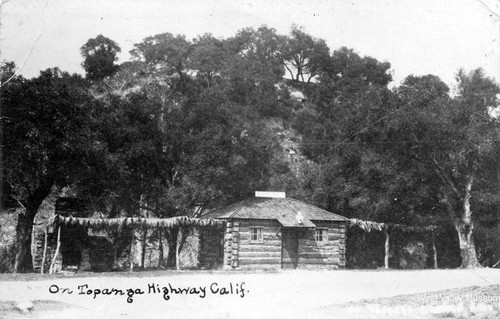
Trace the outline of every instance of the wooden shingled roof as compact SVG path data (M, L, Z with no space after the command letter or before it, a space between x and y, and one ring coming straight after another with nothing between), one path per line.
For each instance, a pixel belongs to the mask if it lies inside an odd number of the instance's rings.
M278 220L283 226L290 227L315 227L310 221L339 221L348 222L349 219L295 199L289 198L251 198L210 212L202 217L204 218L223 219L269 219ZM303 218L302 224L298 224L297 217L300 214Z

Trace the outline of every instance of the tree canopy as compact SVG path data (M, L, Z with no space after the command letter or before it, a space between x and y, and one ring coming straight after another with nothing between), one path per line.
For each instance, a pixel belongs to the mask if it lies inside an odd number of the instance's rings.
M16 269L20 271L29 269L31 262L29 247L32 223L38 208L51 191L53 186L63 187L70 184L89 168L88 161L99 148L93 132L94 128L92 102L84 91L85 87L83 79L76 75L71 75L55 68L42 71L39 77L29 80L20 77L12 80L2 88L2 121L4 141L3 178L4 190L8 196L26 210L20 217L17 229Z
M117 43L110 39L102 35L98 35L97 37L89 39L80 49L80 53L84 59L82 65L86 73L86 77L90 80L101 80L106 77L115 74L119 68L115 63L118 59L117 55L121 50Z

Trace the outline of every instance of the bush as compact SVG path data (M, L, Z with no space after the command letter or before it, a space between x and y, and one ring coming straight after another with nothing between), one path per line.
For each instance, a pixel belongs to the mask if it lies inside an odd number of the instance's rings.
M15 254L14 245L9 245L5 246L0 246L0 273L10 273L14 272L14 266Z
M423 242L417 241L419 242L410 242L402 248L400 260L400 267L404 269L422 269L426 267L427 260L428 254L425 246Z

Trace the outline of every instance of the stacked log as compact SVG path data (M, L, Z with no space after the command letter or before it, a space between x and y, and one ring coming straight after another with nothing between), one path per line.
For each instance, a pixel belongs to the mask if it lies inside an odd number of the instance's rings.
M34 271L38 272L42 272L41 271L43 260L43 253L45 245L45 233L42 231L37 229L33 229L32 240L32 249L33 263L33 267ZM44 268L47 269L47 267Z
M232 238L231 261L231 267L233 268L237 268L238 266L238 258L239 238L239 234L240 230L238 221L234 221L233 223Z
M224 243L224 251L225 249L224 258L224 263L225 267L229 267L231 266L232 246L232 239L233 233L232 235L233 227L233 223L232 221L228 221L226 225L226 229Z
M238 254L240 268L250 269L255 268L272 268L276 269L281 268L281 259L282 249L280 224L276 221L270 220L241 220L239 231L240 236ZM250 236L250 228L255 226L260 227L262 234L262 242L252 242Z

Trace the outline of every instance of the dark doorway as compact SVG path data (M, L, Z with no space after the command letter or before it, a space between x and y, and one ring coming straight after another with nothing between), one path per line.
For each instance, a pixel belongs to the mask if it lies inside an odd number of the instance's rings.
M282 228L282 269L293 269L297 268L298 264L299 231L297 229L289 228Z
M80 229L73 227L63 227L61 230L61 247L62 263L63 269L77 269L81 261L81 242L84 237L84 233Z
M220 229L215 228L211 227L206 227L202 232L200 242L201 245L200 250L200 266L205 269L214 269L221 268L224 264L224 232Z

